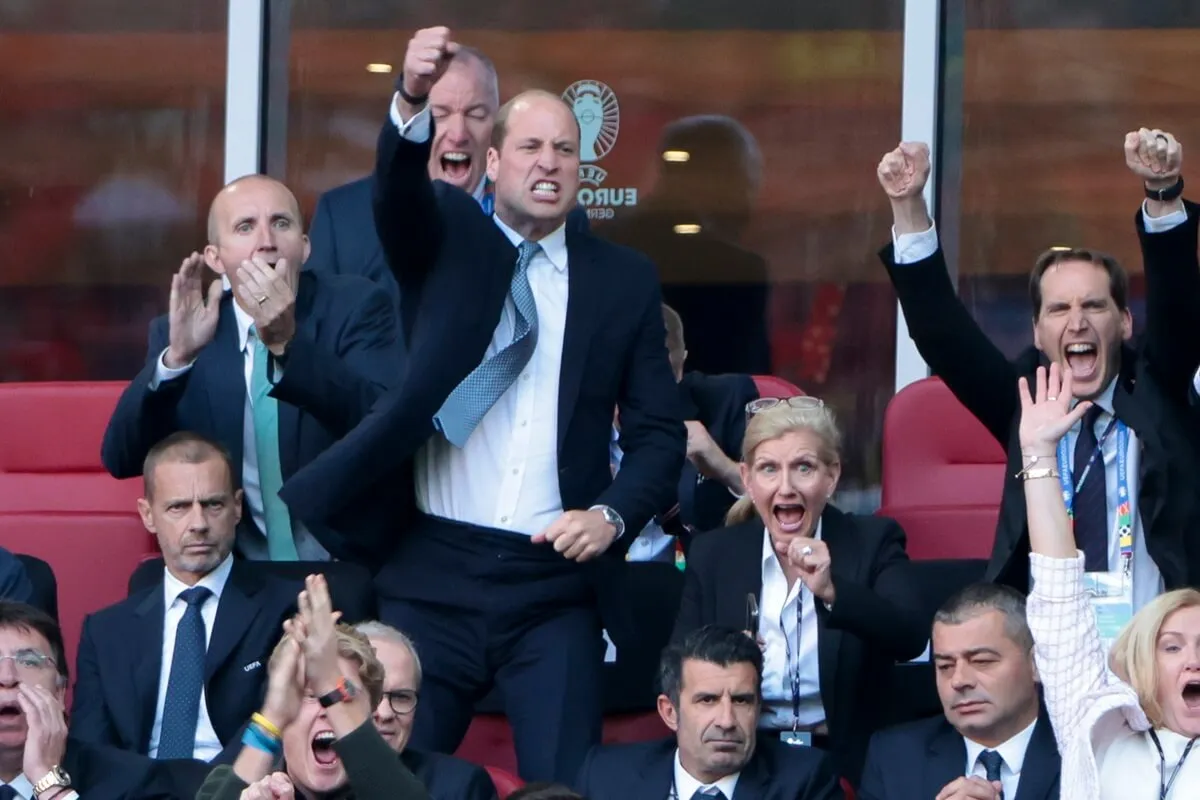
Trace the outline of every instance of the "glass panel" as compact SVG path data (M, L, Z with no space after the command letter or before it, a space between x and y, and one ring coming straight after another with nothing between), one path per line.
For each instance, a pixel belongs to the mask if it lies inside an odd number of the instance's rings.
M159 4L132 0L3 0L0 4L0 101L3 107L0 146L0 272L0 380L129 379L144 361L148 321L165 310L171 275L185 255L202 246L207 203L223 179L226 3Z
M1085 246L1111 252L1132 272L1132 305L1136 325L1140 322L1145 294L1133 217L1142 196L1140 185L1123 164L1122 145L1125 133L1141 126L1169 129L1187 143L1200 128L1200 90L1186 68L1195 54L1200 25L1200 4L1183 0L1045 3L1040 0L972 1L966 4L966 38L960 62L963 78L962 183L960 204L943 208L943 214L961 214L961 234L958 263L960 292L985 330L1010 356L1031 343L1027 275L1038 253L1052 245ZM945 119L957 118L949 108Z
M835 4L801 4L756 0L734 4L712 0L620 0L604 4L531 0L496 4L473 0L439 2L442 18L459 40L483 50L498 66L502 99L531 86L567 94L581 111L596 102L602 124L591 131L581 199L596 233L636 243L656 257L668 297L683 315L691 368L709 371L771 372L825 398L839 413L846 435L843 505L870 508L876 503L882 411L893 390L895 301L875 251L889 237L890 213L873 175L879 156L895 145L900 125L902 8L896 2L857 0ZM286 179L310 211L322 191L367 174L395 75L366 69L368 64L398 67L411 31L431 21L427 7L391 0L295 0L288 56ZM718 122L694 127L686 137L690 163L664 162L659 142L668 124L693 115L720 115Z

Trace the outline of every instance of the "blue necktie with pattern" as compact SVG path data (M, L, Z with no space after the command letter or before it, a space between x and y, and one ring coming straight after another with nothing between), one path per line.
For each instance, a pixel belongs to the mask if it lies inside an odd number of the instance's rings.
M1003 758L998 752L991 750L984 750L978 755L978 760L984 767L987 781L1001 783L1001 769L1003 762ZM1002 788L999 796L1003 800L1004 796Z
M528 278L528 269L534 257L542 249L538 243L523 241L519 248L519 256L510 289L516 312L512 341L503 349L477 367L455 388L434 417L435 425L455 447L461 448L487 412L513 383L532 357L537 339L537 308Z
M206 646L206 632L201 610L204 603L212 594L206 587L194 587L183 592L178 596L188 605L177 627L156 758L161 759L184 758L189 759L193 757L200 702L204 681Z

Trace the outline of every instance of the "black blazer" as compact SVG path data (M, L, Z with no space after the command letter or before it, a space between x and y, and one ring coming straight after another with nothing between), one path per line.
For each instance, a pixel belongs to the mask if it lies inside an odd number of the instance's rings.
M400 760L418 779L426 787L430 800L496 800L497 793L491 778L483 768L461 759L445 754L420 752L407 749L400 754Z
M674 782L674 760L677 744L673 737L657 741L593 747L585 760L575 789L589 800L662 800L671 796ZM845 797L825 755L809 748L791 748L778 741L759 738L751 759L741 772L731 800L838 800Z
M70 718L70 735L84 742L146 755L154 721L162 661L164 614L163 586L161 582L85 618L77 658L76 681ZM215 763L232 763L241 747L240 734L243 724L260 706L266 689L268 660L282 633L282 622L295 613L296 589L291 584L257 573L253 563L235 560L219 603L205 659L205 699L213 728L225 749Z
M697 372L687 372L680 383L684 419L700 421L724 453L735 461L740 461L746 425L745 405L759 396L751 376L742 374L708 375ZM723 483L702 477L690 460L685 460L679 484L680 516L683 522L700 531L708 531L724 526L724 518L736 499Z
M893 727L878 733L871 739L858 800L928 800L935 797L949 783L965 774L967 753L963 737L941 716ZM1058 800L1061 760L1048 716L1044 710L1038 720L1026 752L1016 797L1007 800Z
M817 602L818 645L821 697L827 720L833 764L842 776L856 783L869 739L876 728L892 664L919 656L924 650L929 635L912 582L903 529L892 519L848 514L828 505L822 515L822 538L830 550L832 575L838 596L831 612ZM673 638L679 640L689 632L709 623L745 629L747 594L754 594L761 602L763 523L756 517L745 523L700 535L694 541L685 574L684 592Z
M287 366L271 393L279 401L280 455L282 474L285 480L311 461L360 421L374 402L397 377L401 356L396 310L384 292L358 277L321 275L302 270L296 302L297 332L287 354ZM243 461L245 378L231 293L222 299L215 340L200 353L191 371L150 391L158 360L168 341L169 324L166 315L151 321L147 363L122 394L104 435L101 457L106 469L118 479L141 475L144 457L154 444L178 430L193 430L217 440L230 452L239 486ZM367 561L352 544L325 526L309 523L310 531L335 558ZM256 527L247 508L238 529L238 550L245 555L265 557L265 536ZM370 531L385 522L365 509L356 509L355 524Z
M194 797L210 767L202 762L191 760L158 760L112 747L84 743L74 738L68 738L62 764L71 779L72 787L83 797L105 800L176 800Z
M385 252L401 287L402 321L410 351L406 376L358 426L319 459L289 479L281 495L301 520L326 523L348 533L355 530L351 513L365 502L380 503L384 488L398 527L413 510L411 456L434 433L432 418L455 387L481 363L502 312L517 259L517 250L469 194L427 176L430 144L405 141L389 119L380 135L376 173L375 220ZM678 394L667 359L660 293L653 266L643 256L576 230L567 229L569 292L559 389L558 449L560 494L566 510L606 503L621 515L629 532L639 531L660 509L671 506L685 452L686 433L679 415ZM608 457L614 407L619 407L622 422L621 445L626 457L614 481ZM394 538L371 543L382 553L391 553Z
M1200 264L1197 259L1197 227L1200 220L1200 206L1187 203L1188 221L1167 232L1146 234L1140 210L1135 218L1143 256L1146 285L1146 320L1143 334L1122 348L1122 361L1113 400L1115 414L1135 431L1142 449L1138 507L1149 553L1159 568L1167 590L1200 583L1200 497L1195 493L1195 477L1200 467L1193 436L1187 435L1196 423L1187 407L1188 390L1200 357L1200 337L1184 334L1193 328L1196 298L1200 296ZM1029 590L1029 545L1024 492L1017 474L1022 468L1018 434L1020 408L1017 377L1033 379L1037 366L1049 363L1033 346L1010 362L983 332L957 296L941 251L915 264L896 265L891 244L880 253L893 282L914 342L931 369L1009 452L996 536L986 579Z
M367 278L386 291L398 308L400 295L399 287L388 266L375 229L372 211L372 178L368 176L325 191L318 199L310 228L311 253L304 268L328 273L358 275Z

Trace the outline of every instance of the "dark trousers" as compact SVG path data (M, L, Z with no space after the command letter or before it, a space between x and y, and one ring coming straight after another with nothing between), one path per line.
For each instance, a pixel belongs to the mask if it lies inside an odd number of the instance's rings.
M382 620L408 634L417 647L423 673L411 744L415 748L452 754L464 738L477 702L495 685L499 689L513 733L520 774L525 781L550 780L573 784L589 749L600 742L602 721L602 671L604 648L593 592L581 566L564 558L547 545L533 545L526 536L423 516L406 532L391 561L375 576Z

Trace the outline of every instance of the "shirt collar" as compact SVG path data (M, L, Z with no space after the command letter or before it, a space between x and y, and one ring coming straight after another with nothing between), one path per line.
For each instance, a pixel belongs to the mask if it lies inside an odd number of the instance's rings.
M704 784L695 779L682 765L677 747L674 758L674 785L676 792L677 800L691 800L696 791L702 788L714 787L720 790L728 800L732 800L739 777L740 772L725 776L713 784Z
M232 569L233 555L229 554L219 566L199 580L195 585L209 589L215 599L219 600ZM164 566L164 608L168 609L178 600L179 595L191 587L185 584L173 575Z
M1097 406L1103 411L1111 416L1115 416L1113 409L1114 396L1117 379L1114 377L1100 394L1092 400L1093 405ZM1071 407L1074 408L1080 401L1076 398L1072 398Z
M233 308L238 331L239 343L239 352L244 353L247 347L249 330L254 324L253 320L247 312L237 303L236 298L231 298ZM222 283L225 291L229 292L233 291L231 285L227 277L222 276Z
M481 203L487 192L488 186L488 181L486 175L484 175L475 189L471 194L476 201Z
M27 800L31 800L34 796L33 785L31 781L22 773L17 776L8 784L17 792L18 796ZM0 785L6 785L1 782Z
M991 749L1000 754L1004 763L1014 775L1019 775L1023 766L1023 762L1037 722L1037 718L1020 732L995 748L986 748L982 745L964 736L967 753L968 771L973 770L980 754L986 750Z
M546 257L558 272L563 273L567 268L566 228L564 223L547 236L538 241ZM523 237L501 220L498 215L493 214L493 220L514 246L519 246L524 241Z

